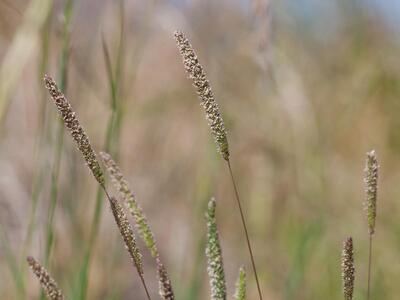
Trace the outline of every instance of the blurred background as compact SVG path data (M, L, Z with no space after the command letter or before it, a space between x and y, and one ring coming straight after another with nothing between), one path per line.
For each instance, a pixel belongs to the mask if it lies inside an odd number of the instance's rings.
M45 90L42 79L44 72L54 76L67 95L97 151L106 149L114 155L148 217L173 284L177 299L208 299L209 289L204 251L206 231L204 213L209 198L215 195L228 290L232 296L239 266L245 265L248 272L249 299L255 299L257 294L228 171L224 162L217 153L196 94L185 73L173 36L174 29L185 31L208 75L228 129L232 165L243 201L265 299L283 300L322 299L342 299L340 258L343 240L350 235L354 237L356 272L355 299L364 298L366 293L368 252L368 232L362 204L364 197L363 173L366 152L375 148L380 162L378 213L372 272L372 299L398 299L400 267L400 225L398 221L400 188L400 3L395 0L344 1L198 0L109 1L103 0L0 0L0 299L39 299L39 285L25 262L25 255L33 255L47 266L69 299L81 299L87 261L87 299L145 299L145 295L124 247L107 204L68 133L64 131L58 115ZM155 263L144 250L145 276L154 299L158 298ZM92 235L96 237L90 247L90 260L86 256Z

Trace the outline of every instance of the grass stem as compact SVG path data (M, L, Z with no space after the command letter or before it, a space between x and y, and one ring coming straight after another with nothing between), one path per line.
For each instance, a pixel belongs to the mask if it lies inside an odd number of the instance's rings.
M229 158L227 161L228 167L232 182L235 193L235 196L240 213L242 223L246 238L246 240L251 260L252 266L256 281L259 297L260 300L263 300L260 286L255 262L251 245L247 228L241 203L237 187L232 170Z
M372 234L370 234L369 237L369 254L368 271L368 276L367 293L367 300L371 299L370 298L370 291L371 273L372 255Z

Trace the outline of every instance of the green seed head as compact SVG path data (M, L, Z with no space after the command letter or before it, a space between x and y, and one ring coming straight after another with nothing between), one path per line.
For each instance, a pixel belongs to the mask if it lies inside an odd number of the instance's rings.
M115 188L119 193L121 198L124 200L125 204L133 216L135 220L136 227L138 230L140 236L143 240L154 258L158 257L158 252L155 239L147 220L141 208L138 204L133 193L132 192L127 181L124 177L118 166L109 154L104 152L99 152L105 166L109 173L113 184Z
M378 173L379 167L375 151L373 150L367 153L366 165L365 170L365 176L364 180L365 184L365 192L366 196L364 204L367 216L369 233L372 235L375 231L375 227L377 207L377 202L378 180Z
M209 275L211 291L211 300L226 300L226 290L225 277L223 265L222 252L219 240L219 236L217 227L216 222L216 216L215 214L216 202L213 197L209 202L206 216L208 232L207 237L207 244L206 248L207 264L208 265L207 270Z
M239 270L239 276L236 283L236 291L234 296L236 300L245 300L246 298L246 275L244 267L241 267Z

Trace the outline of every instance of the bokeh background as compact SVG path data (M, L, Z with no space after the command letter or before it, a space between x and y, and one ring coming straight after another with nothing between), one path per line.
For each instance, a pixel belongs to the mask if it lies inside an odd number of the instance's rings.
M398 299L400 268L400 154L400 6L397 0L344 1L192 0L149 1L63 0L0 0L0 9L0 295L0 299L36 299L41 291L25 262L25 256L30 253L46 264L69 299L77 299L82 263L90 235L98 188L69 135L61 130L59 117L43 86L42 75L46 72L58 78L97 151L107 148L113 153L132 187L152 226L178 299L208 299L209 290L204 251L205 227L204 213L209 197L215 196L228 288L232 296L239 266L245 265L248 271L249 299L256 299L256 290L228 171L224 162L217 154L195 92L186 76L173 36L174 29L182 29L190 39L208 75L228 128L233 168L243 200L265 299L283 300L322 299L342 299L340 261L342 242L349 235L354 237L356 270L355 298L362 299L366 293L368 249L368 234L362 203L364 198L363 173L366 151L376 149L380 163L378 215L374 249L371 299ZM145 299L140 283L122 243L107 203L101 197L102 211L90 266L87 299ZM158 297L154 262L144 250L145 276L154 298ZM117 88L112 97L105 47ZM51 252L46 254L49 232L53 233Z

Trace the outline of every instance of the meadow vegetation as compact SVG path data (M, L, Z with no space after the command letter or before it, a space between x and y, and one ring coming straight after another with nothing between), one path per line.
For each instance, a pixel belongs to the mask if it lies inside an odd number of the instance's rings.
M400 94L399 33L388 25L382 15L361 3L336 0L329 6L297 6L288 1L116 1L33 0L0 2L0 191L0 299L186 299L269 299L274 300L331 299L396 299L400 292L398 255L400 247L399 198L400 165L399 104Z

